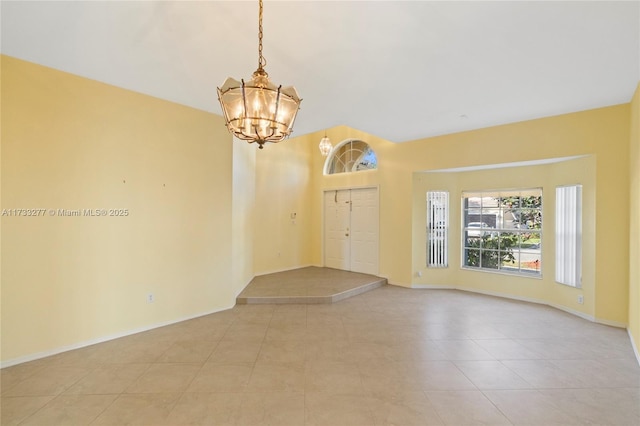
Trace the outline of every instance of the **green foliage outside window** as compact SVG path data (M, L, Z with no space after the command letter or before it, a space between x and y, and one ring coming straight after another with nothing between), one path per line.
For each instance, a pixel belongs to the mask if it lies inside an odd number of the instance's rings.
M467 266L479 267L497 269L501 266L509 263L514 264L516 259L513 253L513 247L518 247L518 236L513 234L493 235L488 234L480 237L469 238L467 244ZM483 250L479 250L482 246Z

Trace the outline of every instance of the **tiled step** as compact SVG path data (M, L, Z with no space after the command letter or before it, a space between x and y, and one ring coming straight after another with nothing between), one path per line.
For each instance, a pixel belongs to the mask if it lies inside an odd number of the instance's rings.
M260 276L255 278L236 299L236 304L311 304L332 303L364 293L387 284L386 278L382 278L372 275L356 273L327 268L310 267Z

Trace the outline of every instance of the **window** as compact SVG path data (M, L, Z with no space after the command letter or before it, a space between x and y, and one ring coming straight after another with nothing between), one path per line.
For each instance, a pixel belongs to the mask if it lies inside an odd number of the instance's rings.
M325 174L332 174L377 169L377 159L375 153L366 142L358 140L347 140L336 146L332 151L325 164Z
M448 248L449 208L449 193L444 191L427 191L427 267L448 267Z
M496 271L531 276L541 276L542 200L542 189L525 189L517 190L470 192L463 192L462 202L463 228L463 245L462 261L463 267L468 268Z
M559 283L575 287L581 287L581 262L582 250L581 246L582 238L582 185L560 187L556 187L556 254L555 263L556 267L555 280Z

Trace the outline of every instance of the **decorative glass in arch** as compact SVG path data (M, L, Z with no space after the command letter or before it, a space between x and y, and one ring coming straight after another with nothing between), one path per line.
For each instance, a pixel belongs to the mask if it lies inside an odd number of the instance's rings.
M377 169L377 158L375 153L366 142L359 140L348 140L335 147L332 151L325 164L325 174L332 174Z

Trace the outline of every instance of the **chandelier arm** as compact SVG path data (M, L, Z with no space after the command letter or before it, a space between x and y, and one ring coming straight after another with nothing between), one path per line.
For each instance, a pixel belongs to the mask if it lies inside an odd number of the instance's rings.
M274 123L278 123L277 119L278 117L277 116L280 104L281 93L281 89L282 85L278 86L276 99L275 110L273 114L273 121Z
M246 120L246 115L248 110L247 107L247 98L245 90L245 84L244 79L241 79L242 101L243 99L244 115ZM242 122L243 126L245 124L244 121Z

